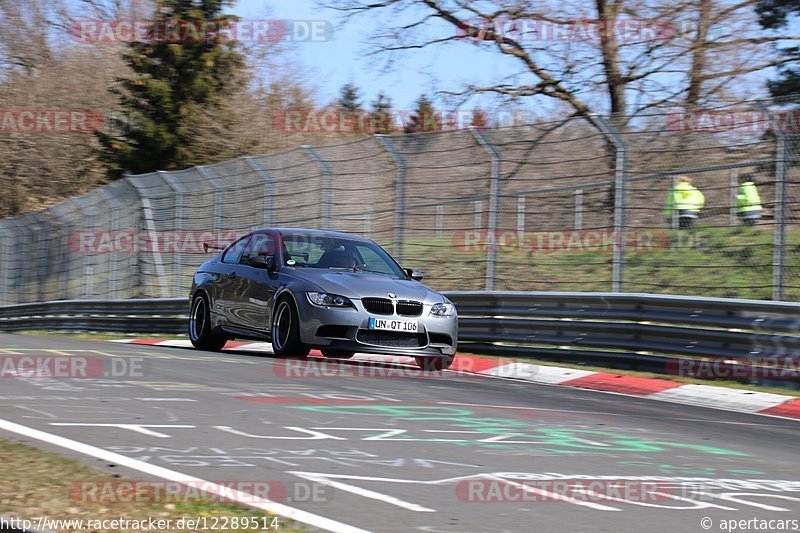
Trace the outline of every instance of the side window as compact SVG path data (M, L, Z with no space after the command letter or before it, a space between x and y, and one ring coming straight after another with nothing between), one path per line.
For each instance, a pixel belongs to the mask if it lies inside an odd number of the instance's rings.
M274 241L271 235L267 234L257 234L252 236L247 245L243 250L239 262L242 264L247 264L250 258L260 255L267 255L275 253Z
M249 243L251 239L249 236L248 238L242 239L233 244L225 253L222 258L222 262L228 264L238 264L242 255L243 251Z

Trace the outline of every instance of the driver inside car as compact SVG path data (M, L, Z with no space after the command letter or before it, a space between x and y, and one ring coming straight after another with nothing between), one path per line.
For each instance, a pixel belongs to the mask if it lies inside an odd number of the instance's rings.
M357 262L352 252L347 250L343 245L338 245L327 250L320 258L317 264L319 267L328 268L346 268L351 269L356 267Z

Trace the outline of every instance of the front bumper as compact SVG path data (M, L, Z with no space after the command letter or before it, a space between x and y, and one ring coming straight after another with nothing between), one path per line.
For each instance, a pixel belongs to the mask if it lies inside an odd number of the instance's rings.
M294 295L299 314L301 342L315 348L376 354L399 355L418 357L454 356L456 351L458 331L456 314L449 317L438 317L430 316L431 304L423 304L422 315L415 317L372 314L365 310L360 300L351 299L355 307L344 308L320 307L311 304L304 293L298 293ZM369 317L409 320L418 320L419 329L415 339L413 334L391 334L368 329Z

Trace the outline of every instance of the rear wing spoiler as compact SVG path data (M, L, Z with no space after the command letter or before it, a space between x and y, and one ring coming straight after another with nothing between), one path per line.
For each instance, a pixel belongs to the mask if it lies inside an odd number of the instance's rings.
M209 250L213 250L218 251L224 250L225 246L210 245L209 243L203 242L203 247L204 253L209 253Z

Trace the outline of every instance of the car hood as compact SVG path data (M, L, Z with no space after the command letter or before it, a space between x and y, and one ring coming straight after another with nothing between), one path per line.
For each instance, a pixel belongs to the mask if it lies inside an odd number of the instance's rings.
M419 301L427 303L435 303L444 301L444 296L417 281L408 279L400 279L378 273L308 268L294 270L293 275L297 277L320 287L323 291L344 296L353 299L357 299L365 297L387 297L390 292L398 299Z

